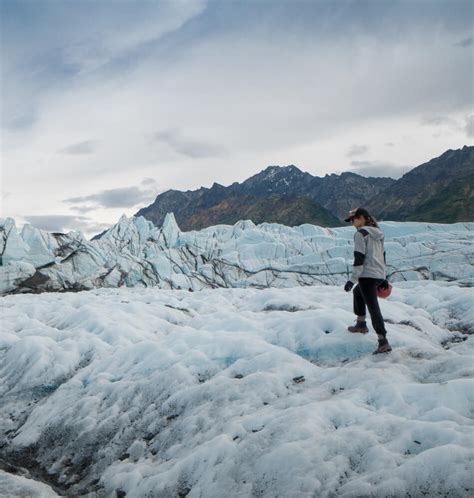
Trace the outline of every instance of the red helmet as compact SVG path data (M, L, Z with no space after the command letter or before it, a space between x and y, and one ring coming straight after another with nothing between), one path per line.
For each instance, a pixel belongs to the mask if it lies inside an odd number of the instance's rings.
M377 296L380 298L386 298L390 296L391 294L392 289L392 285L389 283L388 282L388 287L384 289L385 288L378 287L377 290Z

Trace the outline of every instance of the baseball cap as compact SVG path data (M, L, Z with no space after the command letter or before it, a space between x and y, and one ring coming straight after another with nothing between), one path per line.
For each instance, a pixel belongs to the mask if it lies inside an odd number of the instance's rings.
M370 216L368 211L365 209L361 207L357 208L356 208L349 211L349 215L347 219L343 220L346 222L350 222L352 218L361 216L368 217Z

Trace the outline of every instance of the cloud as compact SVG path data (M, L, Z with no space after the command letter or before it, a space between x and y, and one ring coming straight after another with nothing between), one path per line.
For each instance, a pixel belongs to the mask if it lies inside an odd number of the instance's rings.
M86 213L92 211L97 210L97 206L71 206L70 209L77 212L85 214Z
M474 114L467 117L466 117L465 121L464 132L465 132L467 137L472 138L474 137Z
M207 142L193 140L183 136L179 129L167 129L155 133L153 137L155 141L163 143L167 145L177 153L181 155L196 159L202 158L217 157L223 156L225 152L223 147Z
M439 115L429 116L425 116L421 121L421 125L427 125L441 127L443 126L449 128L451 132L463 133L469 138L474 138L474 114L472 114L460 119L459 121L448 116ZM439 138L443 134L439 131L431 135L435 138ZM461 124L463 119L465 124Z
M8 129L15 130L19 130L31 127L35 123L37 118L36 109L29 107L28 102L22 102L16 110L12 112L1 122L1 126ZM5 102L7 109L9 105L8 102Z
M400 178L405 173L413 168L413 166L404 166L385 161L373 160L375 161L351 161L351 165L354 167L353 172L368 177L388 177L396 179Z
M370 158L386 157L394 164L420 164L447 149L463 146L467 136L463 130L434 139L432 129L421 127L419 116L451 116L464 125L463 117L472 112L472 60L468 51L453 47L455 41L469 36L472 22L469 2L393 2L341 0L341 4L326 0L293 2L277 0L271 3L242 0L238 2L209 1L207 8L195 0L132 2L78 2L20 0L0 3L2 22L2 71L9 76L4 83L2 124L13 116L23 128L8 129L2 136L2 179L11 196L4 204L10 217L27 213L54 213L63 199L96 194L95 200L67 204L79 208L100 205L108 188L134 185L142 191L149 187L136 179L157 176L161 188L193 189L216 182L223 184L241 181L270 164L300 164L314 174L322 174L366 156L346 157L346 150L352 143L370 146ZM67 155L68 147L90 138L101 139L93 154ZM115 221L112 208L93 214ZM141 197L136 190L131 193L134 202ZM397 147L383 146L390 139ZM158 132L152 143L146 139Z
M23 216L24 220L37 228L50 232L66 232L70 230L78 230L87 233L95 233L109 227L111 225L96 222L87 217L82 216L64 215L57 215L35 215Z
M346 154L349 157L366 154L365 153L369 151L369 146L365 145L352 145L348 150Z
M94 17L91 21L91 25L81 29L79 41L69 39L69 43L64 47L63 57L68 63L78 67L82 73L104 69L109 71L116 62L120 66L124 59L129 61L143 55L143 49L176 31L192 19L202 13L206 6L208 0L176 0L172 2L167 1L155 2L144 2L122 1L114 4L114 14L110 16L110 3L93 5ZM81 17L90 17L90 6L79 4L77 8Z
M77 142L79 143L72 144L58 151L59 153L71 155L82 155L93 154L97 149L99 141L95 140L86 140L88 141Z
M457 121L448 116L440 115L433 115L431 116L424 116L421 120L421 125L438 126L445 126L443 125L454 127L459 127Z
M157 183L155 179L149 177L145 177L141 182L141 185L148 186L157 187Z
M149 187L143 188L135 186L103 190L97 193L85 196L74 197L62 200L64 202L72 204L93 203L104 208L126 208L135 206L142 203L151 201L157 195L156 182L150 178L146 178L141 182ZM91 206L85 207L86 211L90 210ZM75 205L74 209L78 210L81 208ZM149 188L150 184L154 188Z
M422 126L430 126L438 128L432 135L436 139L441 137L446 134L447 136L451 136L455 134L459 135L465 132L469 137L468 130L469 123L466 121L467 125L463 127L460 120L444 115L434 115L430 116L426 116L422 118L421 123Z
M473 46L474 42L474 37L471 36L463 39L453 45L460 47L465 48Z
M54 0L20 0L0 3L0 16L2 20L2 39L0 45L2 64L2 72L9 75L2 86L2 127L13 131L29 128L37 122L44 97L71 87L80 87L91 82L90 78L116 75L138 63L153 45L181 28L205 10L207 0L146 1L138 2L127 0L112 2L65 2L59 3ZM23 36L26 28L28 32L28 37Z

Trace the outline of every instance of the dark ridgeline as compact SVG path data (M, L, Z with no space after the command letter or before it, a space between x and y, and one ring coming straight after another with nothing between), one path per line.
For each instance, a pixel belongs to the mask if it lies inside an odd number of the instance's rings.
M368 178L352 173L334 174L323 177L316 177L300 170L295 166L271 166L241 183L234 183L227 187L214 183L211 188L202 187L194 191L184 191L170 190L158 195L154 203L138 211L135 216L141 215L160 227L167 212L173 212L177 222L182 230L195 230L217 224L233 224L242 219L250 219L256 223L273 222L292 226L309 223L325 226L340 226L343 217L349 209L381 191L396 180L388 178Z
M442 223L451 223L465 221L474 221L474 146L465 146L461 149L449 150L440 156L411 170L404 175L387 190L373 197L367 204L367 208L373 213L377 213L380 219L399 221L418 221Z
M440 156L411 170L398 180L390 178L366 177L349 172L318 177L302 171L295 166L270 166L241 183L236 182L227 187L215 183L209 188L203 187L193 191L169 190L159 195L152 204L139 210L135 216L141 215L160 227L167 212L173 212L180 228L185 231L199 229L218 224L233 224L242 219L250 219L256 223L273 222L292 226L308 223L329 227L343 225L342 220L349 209L362 205L366 207L379 219L402 221L421 221L447 223L459 221L474 221L473 185L474 181L474 146L466 146L457 150L449 150Z

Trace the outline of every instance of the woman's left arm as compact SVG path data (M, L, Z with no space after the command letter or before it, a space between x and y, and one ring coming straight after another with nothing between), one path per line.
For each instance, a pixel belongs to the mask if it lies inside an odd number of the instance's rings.
M362 272L365 259L366 249L366 237L369 233L363 229L358 231L357 231L354 237L354 260L352 270L351 281L356 284Z
M352 273L350 279L346 283L344 287L346 292L350 291L355 284L358 280L362 272L365 259L366 249L366 237L368 234L367 230L361 229L356 232L354 236L354 260L352 268Z

